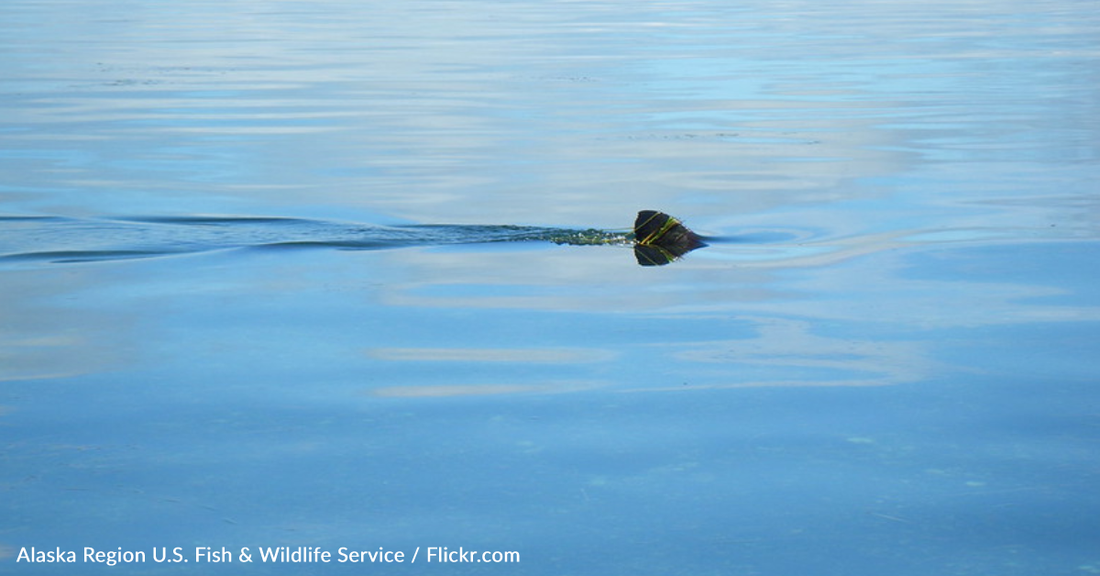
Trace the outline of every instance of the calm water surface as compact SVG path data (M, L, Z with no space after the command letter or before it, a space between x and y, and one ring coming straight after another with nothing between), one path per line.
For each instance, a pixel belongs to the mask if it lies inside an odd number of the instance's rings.
M17 562L22 549L144 550L147 562L106 567L78 561L65 574L404 574L1082 575L1100 572L1100 281L1100 14L1091 1L763 2L218 2L7 0L0 13L0 568L18 574L56 574L58 565ZM626 229L639 209L666 210L717 241L666 267L638 267L629 246L561 246L546 242L455 243L450 231L375 243L377 228L427 224ZM232 549L274 546L403 550L405 564L194 563L198 546ZM424 564L432 546L520 552L519 564ZM182 547L190 564L156 563L151 551Z

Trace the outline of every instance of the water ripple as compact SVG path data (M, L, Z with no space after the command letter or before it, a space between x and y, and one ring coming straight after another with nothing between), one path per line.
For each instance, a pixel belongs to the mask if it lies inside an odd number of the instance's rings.
M281 217L188 215L184 216L134 216L92 219L45 217L0 216L0 261L67 263L155 257L240 248L284 249L306 247L369 250L434 245L516 242L547 242L575 245L629 244L630 238L627 233L602 230L505 225L431 225L381 226Z

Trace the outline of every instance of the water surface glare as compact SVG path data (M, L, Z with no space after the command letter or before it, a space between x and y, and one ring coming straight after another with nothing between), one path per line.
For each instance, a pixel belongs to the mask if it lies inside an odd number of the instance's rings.
M90 2L77 0L7 0L0 5L0 508L0 572L54 574L54 562L28 562L28 551L76 550L65 574L319 574L406 573L571 575L1082 575L1100 572L1100 395L1100 281L1100 10L1086 0L761 2L467 1ZM648 208L673 213L709 243L667 266L639 266L628 235L635 213ZM282 546L332 552L333 562L241 562L240 550ZM519 561L430 563L428 547L519 553ZM404 552L403 563L336 562L339 548ZM148 558L105 568L82 557L82 549L144 551ZM177 547L189 563L157 561L152 553ZM233 562L211 563L206 548L232 551Z

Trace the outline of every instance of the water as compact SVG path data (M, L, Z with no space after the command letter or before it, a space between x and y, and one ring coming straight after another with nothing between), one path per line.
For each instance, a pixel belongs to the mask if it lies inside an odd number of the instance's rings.
M17 561L24 550L75 550L68 573L358 574L363 572L460 574L1073 575L1100 572L1098 411L1100 304L1095 272L1100 220L1100 17L1091 1L758 3L484 2L82 2L10 0L0 7L0 360L0 567L14 574L54 573L58 566ZM455 243L472 229L627 229L640 209L666 210L716 242L666 267L641 267L625 245L576 246L541 242ZM317 547L333 554L330 563L241 562L240 548ZM426 564L428 547L520 552L520 562ZM404 551L405 562L380 565L336 561L338 549ZM145 551L146 561L107 567L83 560L83 549ZM233 563L195 563L203 546L234 552ZM411 230L375 247L360 232ZM189 563L156 562L152 553L177 547Z

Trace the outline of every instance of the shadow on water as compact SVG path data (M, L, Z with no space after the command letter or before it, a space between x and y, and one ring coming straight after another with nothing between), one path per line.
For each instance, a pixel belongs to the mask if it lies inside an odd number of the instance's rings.
M679 220L660 212L640 211L633 232L510 225L431 225L377 226L293 218L225 216L163 216L92 219L10 216L0 217L0 261L23 261L57 263L72 263L157 257L240 248L272 249L323 248L354 250L376 250L422 246L514 242L547 242L563 245L610 245L633 246L638 263L644 266L667 265L691 251L706 246L703 238L686 228Z

